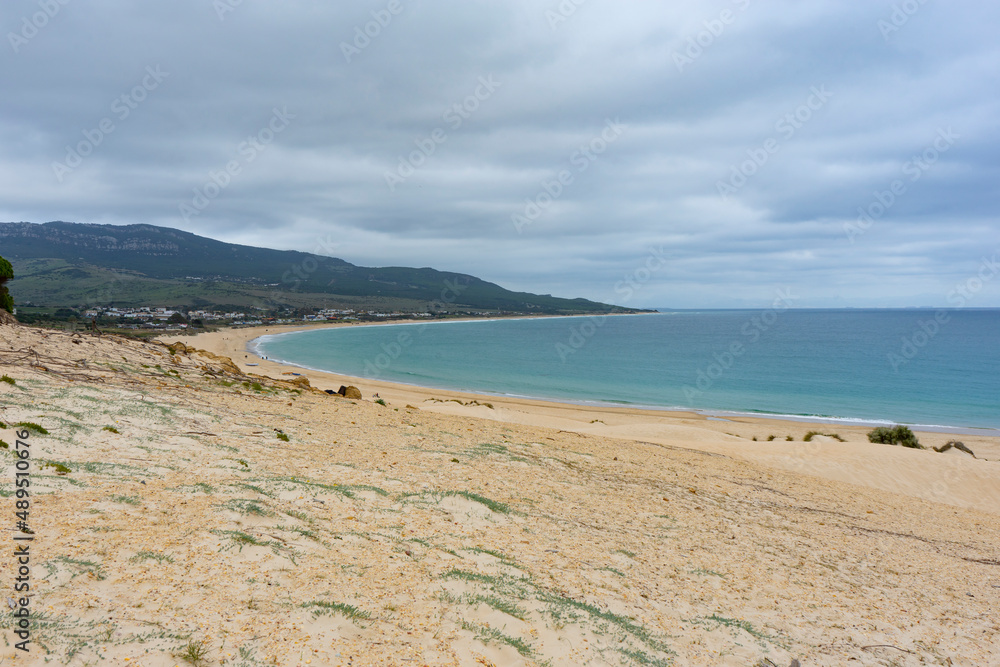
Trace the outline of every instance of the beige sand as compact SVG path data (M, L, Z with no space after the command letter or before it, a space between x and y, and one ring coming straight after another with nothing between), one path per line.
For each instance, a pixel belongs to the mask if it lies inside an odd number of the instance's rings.
M366 400L354 401L235 374L222 361L139 342L0 326L0 371L16 383L0 382L0 438L13 445L18 421L38 422L50 434L32 434L33 611L42 613L29 656L15 652L8 613L0 664L187 666L205 649L203 664L248 667L260 665L787 665L796 657L805 665L996 665L1000 649L1000 559L996 542L1000 521L995 513L957 506L988 495L988 480L966 498L953 480L934 502L914 497L931 461L946 469L959 457L870 445L851 434L849 443L752 443L746 436L803 432L807 426L765 421L712 422L693 415L658 415L503 401L491 408L429 402L427 392L362 383ZM833 449L843 446L872 474L849 483L825 478L844 471ZM895 475L899 493L877 488L879 475ZM0 567L12 577L12 550L4 548ZM368 401L373 390L386 397L389 407ZM648 431L668 445L640 441ZM6 480L13 480L13 458L7 457Z

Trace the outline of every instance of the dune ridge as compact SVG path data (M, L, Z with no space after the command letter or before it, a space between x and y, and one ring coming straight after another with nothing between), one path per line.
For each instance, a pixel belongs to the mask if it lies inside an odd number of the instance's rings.
M241 355L226 355L203 339L187 338L185 347L3 325L0 329L0 372L14 381L1 383L0 439L12 443L17 422L35 422L49 433L32 433L35 643L28 657L5 645L2 656L19 664L187 664L228 665L785 665L798 658L805 665L995 664L1000 647L1000 567L995 540L1000 518L947 489L936 502L906 494L925 461L890 469L900 490L879 489L875 479L847 482L804 469L835 443L794 443L802 469L783 463L782 442L751 442L746 435L782 426L766 421L716 422L694 415L673 415L674 423L638 423L626 412L496 403L491 407L447 394L362 384L365 400L353 401L321 392L338 380L262 364L249 374ZM848 434L849 456L903 450L865 445ZM930 461L963 461L950 454L911 452ZM988 458L991 442L965 442ZM8 457L6 491L12 489L13 458ZM4 572L12 572L12 553L4 549ZM871 469L893 462L871 454ZM388 406L369 400L377 390Z

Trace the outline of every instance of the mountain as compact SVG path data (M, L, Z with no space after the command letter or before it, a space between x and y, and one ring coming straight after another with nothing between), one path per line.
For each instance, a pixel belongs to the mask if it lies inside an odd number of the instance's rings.
M16 302L48 307L113 305L120 306L255 307L263 309L356 307L392 310L478 310L554 314L629 311L601 303L511 291L469 275L424 268L386 267L376 268L356 266L340 259L294 251L282 251L226 243L175 229L140 224L123 226L54 222L44 223L0 223L0 253L14 264L16 278L8 283Z

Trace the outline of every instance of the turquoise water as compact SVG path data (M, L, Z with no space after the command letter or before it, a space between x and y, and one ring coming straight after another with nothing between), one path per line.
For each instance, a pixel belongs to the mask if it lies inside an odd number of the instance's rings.
M299 366L374 379L491 394L620 405L830 417L840 419L978 428L1000 428L1000 310L804 310L734 311L685 311L645 315L422 323L326 329L263 337L253 344L260 354Z

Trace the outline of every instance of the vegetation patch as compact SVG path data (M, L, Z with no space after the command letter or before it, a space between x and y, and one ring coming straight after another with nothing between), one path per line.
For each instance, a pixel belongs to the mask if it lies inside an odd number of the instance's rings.
M173 557L167 554L145 550L141 550L129 560L133 562L140 562L146 560L154 560L161 564L165 562L173 563L174 561Z
M879 444L900 445L904 447L919 449L923 449L913 432L906 426L899 425L892 427L879 427L868 433L868 438L870 442Z
M412 498L421 498L429 496L436 502L440 503L445 497L461 497L485 506L493 512L501 514L511 514L513 511L508 505L469 491L459 491L454 490L445 492L432 491L428 491L417 493L409 493L403 494L396 499L399 501L405 501Z
M244 546L253 546L268 547L277 552L282 546L276 541L264 540L242 531L234 530L213 530L212 533L228 539L239 547L240 552Z
M512 637L503 633L499 630L486 625L472 623L462 620L461 624L464 629L471 632L481 641L485 644L492 642L508 645L512 647L525 658L530 658L535 654L530 645L520 638Z
M198 482L193 484L176 487L168 490L175 491L193 493L200 492L208 494L214 493L216 489L211 485L204 482Z
M442 494L444 497L453 496L461 497L474 502L481 504L489 509L493 512L501 514L510 514L512 511L510 507L503 503L490 499L478 494L466 491L447 491Z
M497 559L508 566L520 569L515 560L504 554L501 552L477 546L465 549L466 551L485 554Z
M674 653L663 638L644 627L634 619L601 609L591 604L575 600L539 587L530 576L491 575L452 568L439 576L444 579L455 579L486 588L483 592L467 593L457 598L445 591L441 595L442 601L473 605L482 604L524 621L530 614L518 601L535 600L543 604L542 613L552 618L557 628L573 623L609 638L613 650L633 659L631 664L654 665L668 665ZM476 637L484 641L495 641L513 646L526 656L522 650L532 651L528 643L512 644L487 629L479 628L484 635ZM650 652L660 653L660 657L650 656ZM477 632L472 625L465 628Z
M110 426L106 426L101 430L110 432L116 434L120 434L119 430L117 428Z
M275 514L263 506L257 501L249 499L231 499L218 506L222 509L244 514L265 517L269 517Z
M99 580L105 580L106 576L103 571L101 565L92 561L72 558L65 556L60 556L53 559L50 563L60 563L68 567L73 573L71 578L84 574L88 574ZM48 563L47 566L51 567Z
M23 421L12 425L16 428L23 428L41 435L48 435L50 432L43 427L36 423Z
M527 459L513 454L506 445L495 443L480 443L463 452L468 458L483 458L493 455L506 457L511 460L526 463L532 463Z
M183 649L174 655L178 658L196 667L206 664L209 652L208 648L204 642L200 641L189 641Z
M11 385L16 387L16 379L12 378L5 374L0 377L0 381Z
M837 440L840 442L845 442L845 439L835 433L829 434L823 433L816 431L808 431L803 438L803 441L808 442L812 441L813 437L818 435L832 438Z
M258 486L250 484L244 483L238 483L230 486L232 486L249 490L257 493L264 496L273 497L273 494L266 491L262 488Z
M741 630L761 641L768 641L774 643L778 643L777 638L771 636L759 630L755 629L751 623L745 620L729 618L714 614L707 617L703 617L702 621L712 622L725 627Z
M366 611L360 610L352 605L344 603L320 601L311 601L299 605L300 607L310 609L314 616L338 614L352 620L365 620L370 618L370 613Z
M69 466L62 463L52 461L48 461L41 465L41 469L52 468L54 469L57 475L65 475L73 471Z

